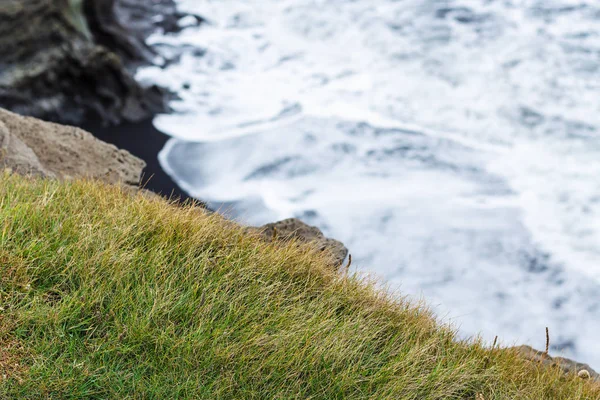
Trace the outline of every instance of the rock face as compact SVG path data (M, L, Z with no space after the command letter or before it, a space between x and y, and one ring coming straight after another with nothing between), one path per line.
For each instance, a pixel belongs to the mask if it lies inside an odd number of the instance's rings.
M58 122L76 124L93 120L108 124L115 124L124 121L136 122L166 110L167 93L158 87L143 88L133 79L132 70L140 64L149 62L155 55L144 43L145 37L162 24L171 29L181 15L177 14L172 0L1 0L0 5L0 106L18 113ZM159 13L164 15L160 22L155 18Z
M19 174L29 174L43 177L65 179L77 177L86 177L103 180L109 183L122 183L128 185L138 185L145 163L128 152L94 138L91 134L78 128L46 122L30 117L23 117L0 108L0 168L8 168Z
M270 240L289 241L295 239L303 242L315 244L321 251L327 251L331 254L334 267L339 268L348 254L348 249L340 242L334 239L326 238L319 228L308 225L296 218L292 218L268 224L257 228L251 228L262 235L265 240Z
M532 347L523 345L518 347L512 348L515 350L524 358L530 361L540 363L545 366L559 368L566 374L572 374L577 375L584 379L591 379L600 382L600 375L592 369L589 365L581 363L562 357L552 357L532 348ZM581 371L588 371L588 375L584 372Z

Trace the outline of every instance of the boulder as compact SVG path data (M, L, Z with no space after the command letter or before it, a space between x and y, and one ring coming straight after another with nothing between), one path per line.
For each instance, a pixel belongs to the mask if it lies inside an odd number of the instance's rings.
M0 108L0 167L24 175L29 174L43 177L63 179L85 177L102 180L109 183L120 183L133 186L138 185L145 163L127 152L97 139L89 133L78 128L43 121L30 117L24 117Z
M551 367L558 368L563 371L564 374L573 374L585 379L591 379L600 382L600 375L589 366L589 365L566 358L560 357L552 357L529 346L523 345L511 349L516 351L519 355L527 360L538 363L547 367Z
M339 241L330 238L326 238L320 229L306 224L300 220L295 218L291 218L268 224L259 227L250 229L260 234L264 239L269 241L274 240L285 242L292 240L296 240L306 243L311 243L316 246L319 250L328 252L331 256L333 266L340 267L348 254L348 249Z

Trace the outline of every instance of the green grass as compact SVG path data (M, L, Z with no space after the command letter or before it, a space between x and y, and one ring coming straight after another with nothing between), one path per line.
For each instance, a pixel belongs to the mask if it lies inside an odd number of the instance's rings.
M119 188L86 181L65 183L28 179L0 172L0 398L177 399L181 398L230 399L530 399L600 399L599 386L518 359L512 351L485 348L479 341L459 341L451 328L438 324L427 310L378 290L372 282L328 270L324 256L305 246L269 244L245 233L241 227L191 206L180 207L161 200L129 195Z

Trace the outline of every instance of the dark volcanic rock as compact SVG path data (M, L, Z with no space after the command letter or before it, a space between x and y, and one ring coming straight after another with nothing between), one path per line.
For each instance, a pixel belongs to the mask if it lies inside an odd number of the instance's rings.
M188 14L178 11L176 6L173 0L156 0L152 1L130 0L117 0L115 7L115 11L122 26L127 26L129 31L135 35L140 39L144 39L159 29L166 33L175 33L181 30L179 22L183 17L192 17L195 21L196 25L206 22L201 16ZM160 16L156 18L148 18L148 16Z
M308 225L296 218L292 218L276 222L270 223L260 227L250 229L258 232L267 240L289 241L294 239L302 242L315 244L321 251L326 251L330 253L332 257L332 261L335 267L340 267L349 252L344 244L334 239L326 238L319 228Z
M143 88L132 77L132 70L141 64L149 62L155 54L144 43L145 37L162 23L170 27L180 17L172 0L147 1L137 0L1 0L0 5L0 106L19 113L53 121L75 124L93 120L106 124L114 124L124 121L139 121L166 110L167 92L157 87ZM162 14L161 21L155 17Z
M99 179L109 183L118 183L137 187L145 163L128 152L96 139L89 133L78 128L46 122L30 117L25 117L0 109L0 168L9 169L18 174L64 179L83 177Z
M524 358L530 361L539 363L545 366L559 368L566 374L572 374L577 375L584 379L591 379L600 382L600 375L592 369L589 365L581 363L562 357L552 357L540 351L536 350L529 346L523 345L512 349L516 351ZM587 374L583 371L587 371Z

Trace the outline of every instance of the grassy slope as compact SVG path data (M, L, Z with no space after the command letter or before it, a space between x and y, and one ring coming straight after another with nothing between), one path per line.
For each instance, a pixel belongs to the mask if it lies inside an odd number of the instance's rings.
M0 398L131 398L150 399L201 398L266 398L489 399L557 399L600 398L600 388L575 377L561 378L559 373L522 362L510 352L483 348L480 344L457 341L453 331L436 323L427 311L387 296L365 281L327 271L321 257L308 248L269 245L243 233L237 226L193 208L179 208L160 200L129 196L118 189L91 182L67 183L29 180L0 172L0 370Z

